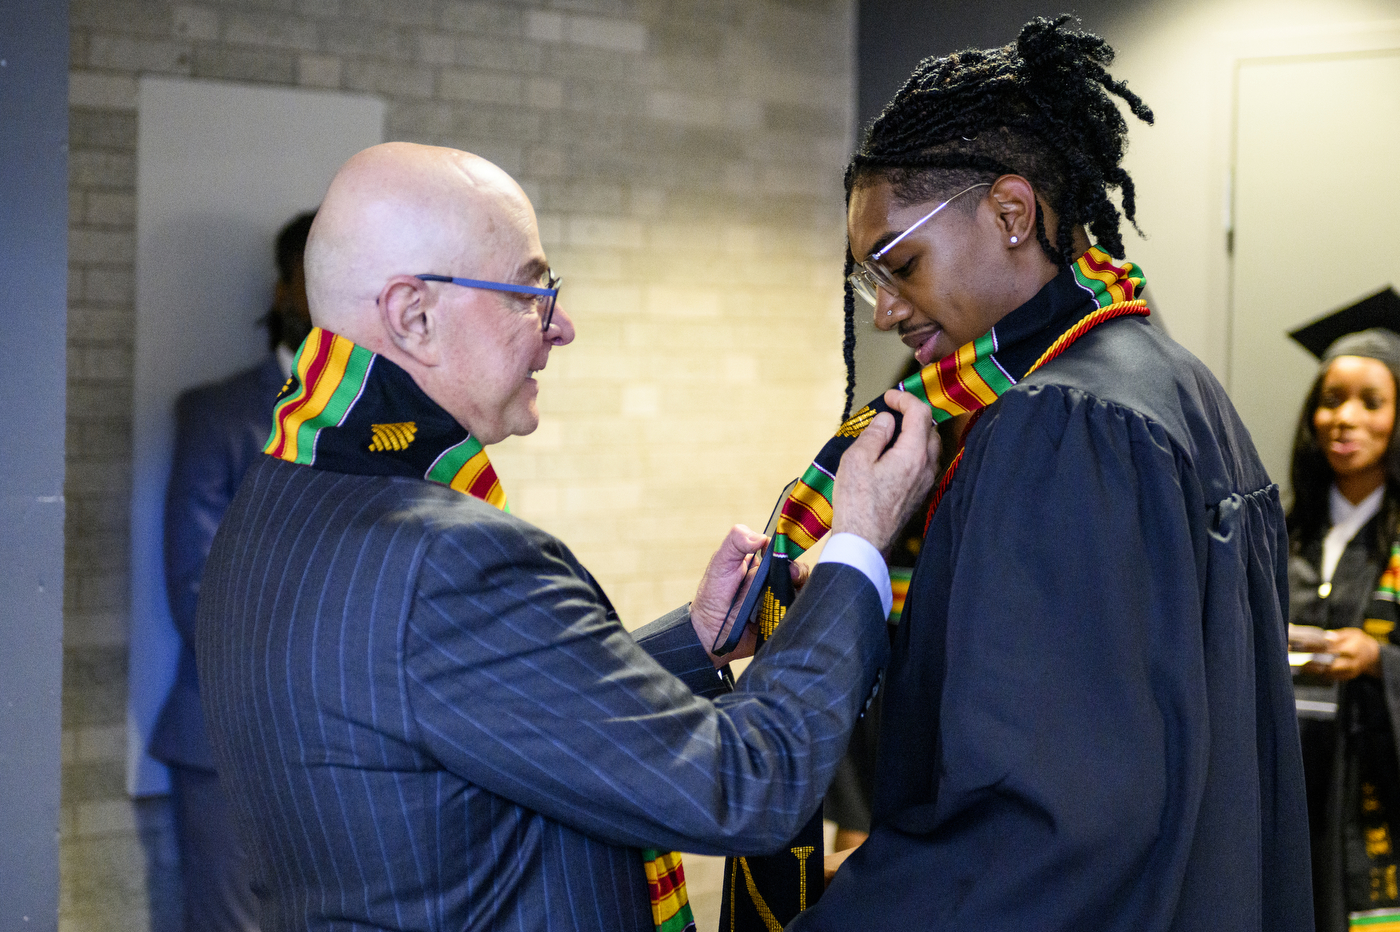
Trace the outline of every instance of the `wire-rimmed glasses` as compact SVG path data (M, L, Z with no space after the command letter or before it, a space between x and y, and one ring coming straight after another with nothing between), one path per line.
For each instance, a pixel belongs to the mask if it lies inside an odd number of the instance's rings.
M885 245L865 259L857 263L858 267L848 278L854 293L873 308L877 302L876 288L884 288L890 295L898 295L898 288L893 273L882 261L884 256L902 241L963 194L980 187L990 186L990 183L977 183L960 191L938 205Z

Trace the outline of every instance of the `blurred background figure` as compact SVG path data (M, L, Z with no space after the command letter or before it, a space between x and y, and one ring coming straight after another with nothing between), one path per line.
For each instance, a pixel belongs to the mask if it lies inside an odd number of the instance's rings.
M1310 816L1316 924L1320 932L1341 932L1360 914L1379 922L1390 916L1400 923L1400 895L1393 823L1400 814L1400 791L1394 723L1400 720L1400 647L1395 646L1393 562L1400 564L1400 454L1395 445L1396 398L1400 364L1400 297L1390 288L1290 334L1322 360L1299 419L1291 464L1293 503L1288 519L1290 540L1290 648L1293 652Z
M290 373L294 353L311 329L302 261L314 210L293 217L277 234L275 252L278 275L271 309L264 319L269 335L269 354L261 363L216 382L182 392L176 404L176 435L164 517L164 559L170 612L182 640L177 676L154 729L149 753L169 766L183 889L185 932L225 932L257 929L255 898L250 887L247 862L213 764L201 706L195 662L195 610L203 570L215 532L248 467L269 439L273 402Z

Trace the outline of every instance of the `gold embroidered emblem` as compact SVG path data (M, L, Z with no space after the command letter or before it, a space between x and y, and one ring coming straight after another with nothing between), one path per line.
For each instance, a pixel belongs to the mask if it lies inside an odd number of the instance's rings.
M1373 813L1382 811L1382 806L1377 796L1374 784L1364 781L1361 785L1361 805L1364 812Z
M770 589L765 589L761 598L759 617L760 635L765 639L771 636L786 613L786 608L782 606Z
M1387 825L1383 825L1373 828L1365 828L1364 832L1367 855L1372 858L1389 855L1392 849Z
M840 426L836 433L836 437L856 437L864 430L873 419L876 413L867 405Z
M736 860L743 872L747 891L753 906L765 928L765 932L782 932L783 927L764 900L754 880L749 866L745 857L740 857ZM735 910L731 907L731 932L734 930ZM731 876L731 903L734 902L733 895L733 886L734 880Z
M370 425L372 440L368 448L370 452L400 451L406 449L413 441L417 429L415 421L389 424L374 424Z
M790 848L791 853L799 860L799 910L804 912L807 907L806 859L816 850L814 846L807 845Z
M1370 869L1370 898L1372 902L1378 904L1384 902L1394 903L1396 899L1400 898L1400 883L1397 877L1397 866L1392 864L1383 869L1374 867Z

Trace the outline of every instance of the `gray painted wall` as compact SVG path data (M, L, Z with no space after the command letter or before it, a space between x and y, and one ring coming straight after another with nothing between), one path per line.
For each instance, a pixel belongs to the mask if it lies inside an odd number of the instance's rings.
M63 559L67 245L67 124L68 8L64 0L0 0L0 131L0 278L0 293L8 324L0 329L0 578L0 844L0 929L57 929Z
M1079 16L1084 28L1104 34L1110 14L1132 4L1102 0L1080 0L1074 4L1041 0L1000 0L996 3L914 2L907 0L860 0L858 18L857 78L858 90L858 125L861 130L873 120L925 56L940 56L961 48L989 48L1013 41L1024 24L1035 16L1053 17L1063 12L1072 12Z

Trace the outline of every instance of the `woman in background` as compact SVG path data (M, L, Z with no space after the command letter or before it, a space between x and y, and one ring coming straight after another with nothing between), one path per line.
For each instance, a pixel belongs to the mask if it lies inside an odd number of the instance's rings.
M1381 328L1345 335L1329 347L1300 417L1291 467L1294 503L1287 520L1290 538L1290 622L1326 630L1317 646L1336 659L1306 664L1300 673L1299 684L1339 684L1336 721L1303 720L1301 726L1311 825L1316 923L1319 932L1343 931L1360 912L1400 919L1400 885L1395 830L1400 828L1400 787L1393 722L1400 721L1400 647L1393 645L1395 571L1400 569L1397 531L1400 515L1400 452L1394 443L1397 387L1400 383L1400 336Z

